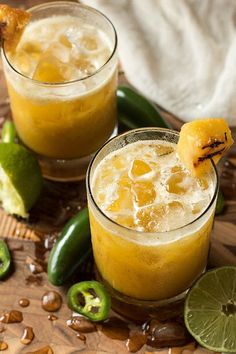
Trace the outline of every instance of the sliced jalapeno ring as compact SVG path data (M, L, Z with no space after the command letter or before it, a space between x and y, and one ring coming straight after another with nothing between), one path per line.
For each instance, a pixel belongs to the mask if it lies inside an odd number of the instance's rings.
M7 120L4 124L2 130L2 142L5 143L14 143L16 138L16 131L14 123L11 121Z
M8 247L4 241L2 240L0 240L0 279L4 278L8 273L10 268L11 260L11 259Z
M68 306L74 311L86 317L92 321L101 321L105 320L108 316L111 305L111 301L110 296L102 284L96 281L84 281L73 285L69 290L67 295L68 299Z

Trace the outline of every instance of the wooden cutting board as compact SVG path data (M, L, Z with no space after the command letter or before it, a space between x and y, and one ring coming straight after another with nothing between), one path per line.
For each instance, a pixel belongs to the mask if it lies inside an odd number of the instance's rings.
M0 312L15 309L23 312L23 323L4 325L5 331L1 332L0 325L0 340L7 341L9 348L3 352L11 354L30 353L49 344L54 354L91 353L127 353L127 340L115 340L108 337L100 330L86 335L86 343L77 338L76 332L66 326L66 321L72 313L67 307L65 299L66 288L56 289L48 283L46 273L42 271L35 275L29 270L32 259L39 259L42 265L47 258L49 251L59 232L68 219L72 216L86 204L85 182L71 184L56 183L45 181L43 193L37 204L31 211L29 220L24 222L8 215L0 208L0 237L5 237L11 250L14 263L14 270L9 278L0 283ZM211 240L211 250L209 258L209 266L219 266L229 264L236 265L236 148L235 144L229 155L220 165L221 187L226 198L226 205L224 213L220 216L216 217ZM47 319L48 314L41 307L41 298L44 292L52 288L60 292L64 300L61 310L55 315L59 318L53 322ZM0 63L0 126L6 118L11 118L8 98L2 68ZM32 326L36 337L29 346L21 344L20 337L25 326ZM42 2L30 0L25 1L11 0L7 4L15 6L29 7ZM176 354L195 352L200 354L200 350L191 346L187 348L172 348L171 353ZM179 129L182 123L175 117L162 110L163 115L170 121L174 128ZM19 299L26 298L30 299L30 306L23 309L18 304ZM156 352L152 347L145 345L137 352L142 353ZM129 322L130 331L140 331L140 327ZM120 83L125 81L124 75L120 71ZM160 354L168 353L168 348L159 352ZM81 276L86 276L88 270L86 268ZM236 128L233 133L236 141Z

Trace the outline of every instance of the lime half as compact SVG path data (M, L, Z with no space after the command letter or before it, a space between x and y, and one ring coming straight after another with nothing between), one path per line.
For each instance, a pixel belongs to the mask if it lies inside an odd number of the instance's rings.
M225 266L207 272L196 282L188 294L185 303L185 312L184 314L186 327L197 342L208 349L218 352L236 352L236 267L232 266Z
M29 209L33 206L40 194L42 186L42 178L39 165L35 157L25 148L17 144L9 143L2 143L0 146L0 200L4 209L11 214L15 214L22 217L27 217Z

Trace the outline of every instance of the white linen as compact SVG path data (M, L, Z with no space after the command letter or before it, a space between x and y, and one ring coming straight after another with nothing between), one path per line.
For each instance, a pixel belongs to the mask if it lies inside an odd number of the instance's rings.
M83 2L104 12L111 20L117 29L119 41L119 56L128 80L141 92L164 108L185 121L201 117L225 117L231 125L236 125L236 0L85 0Z

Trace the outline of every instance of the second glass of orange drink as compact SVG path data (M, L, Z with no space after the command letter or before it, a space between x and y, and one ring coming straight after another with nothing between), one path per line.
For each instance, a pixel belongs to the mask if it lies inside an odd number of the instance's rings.
M116 134L117 125L116 120L117 55L117 38L115 30L111 22L97 10L74 2L60 1L37 6L29 10L31 18L16 49L12 54L3 50L2 55L13 117L21 142L38 155L44 175L51 179L64 181L80 179L84 177L89 160L94 153L107 139Z
M216 169L213 163L208 174L201 178L192 177L190 173L183 165L176 152L179 133L170 130L157 128L143 128L128 132L116 137L105 144L96 155L90 165L87 176L87 188L93 249L96 264L99 276L108 288L114 299L121 300L123 308L127 303L129 310L133 305L138 307L140 312L144 308L159 308L182 299L187 290L206 268L208 254L210 234L213 222L218 186Z

